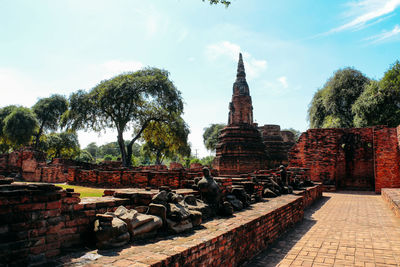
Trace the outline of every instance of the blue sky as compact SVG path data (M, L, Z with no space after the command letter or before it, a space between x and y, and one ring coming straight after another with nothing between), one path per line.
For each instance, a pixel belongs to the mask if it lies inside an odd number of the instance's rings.
M253 100L254 118L259 125L278 124L283 128L291 127L303 131L308 128L307 109L313 95L337 69L349 66L357 68L371 78L379 79L392 63L400 58L400 0L280 0L233 0L230 7L212 6L200 0L98 0L94 1L64 0L0 0L0 107L11 104L18 104L31 107L40 97L46 97L54 93L67 95L79 89L89 90L100 81L125 71L133 71L146 66L153 66L166 69L185 100L185 118L191 129L190 141L194 152L201 156L209 155L202 144L203 128L212 123L226 123L239 50L243 53L250 91ZM99 144L116 140L116 133L109 129L104 133L78 132L82 148L94 140Z

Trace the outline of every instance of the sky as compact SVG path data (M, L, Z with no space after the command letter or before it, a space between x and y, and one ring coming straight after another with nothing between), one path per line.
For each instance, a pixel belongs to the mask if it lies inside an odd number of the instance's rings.
M203 129L213 123L228 123L228 107L232 94L232 85L235 80L238 55L242 51L253 104L254 119L259 125L278 124L282 129L291 127L301 131L308 130L307 109L313 95L337 69L353 66L372 79L380 79L391 64L400 59L400 0L233 0L228 9L222 5L212 6L200 0L34 0L0 0L0 107L15 104L31 107L41 98L56 94L68 95L80 89L89 90L101 81L126 71L134 71L149 66L168 70L172 81L181 92L185 103L184 119L190 127L191 133L189 137L193 153L199 157L210 155L203 145ZM79 131L79 141L82 148L92 141L99 145L116 140L116 133L110 129L100 133ZM132 134L126 131L125 138L129 138Z

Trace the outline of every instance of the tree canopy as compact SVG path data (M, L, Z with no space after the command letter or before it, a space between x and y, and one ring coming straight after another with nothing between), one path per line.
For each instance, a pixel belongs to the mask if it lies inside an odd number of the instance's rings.
M143 135L143 139L145 142L143 146L143 151L145 152L145 156L149 156L150 158L155 159L155 164L162 164L164 158L172 158L179 155L180 157L190 156L191 150L190 146L188 143L188 136L190 132L189 128L183 119L179 117L180 118L175 118L172 122L167 124L156 121L151 122L144 132Z
M87 92L81 90L75 93L70 96L70 108L65 114L63 119L64 123L68 128L77 129L92 129L99 132L105 128L112 128L116 129L118 134L117 139L120 150L123 163L124 166L131 166L132 146L141 136L144 130L148 127L151 122L169 123L179 116L183 113L183 101L180 93L169 78L169 74L167 71L155 68L147 68L139 71L122 74L108 80L104 80L91 90ZM123 134L130 129L133 136L127 145L125 143Z
M352 110L355 116L355 126L359 127L363 127L377 125L387 125L390 127L397 127L400 123L400 64L397 60L384 75L384 77L379 81L371 81L366 87L364 91L353 105Z
M35 114L39 124L39 128L36 134L35 147L38 145L40 138L44 131L50 130L55 131L58 129L60 120L63 113L67 110L68 106L67 100L64 96L58 95L53 95L46 98L39 99L37 103L31 108Z
M332 77L330 77L323 87L315 93L308 110L308 118L311 128L341 128L354 127L354 115L352 111L352 106L357 99L362 93L365 87L370 81L366 76L359 71L352 68L346 68L337 70Z
M3 140L8 143L15 148L26 145L31 141L32 137L36 130L38 125L38 121L32 111L28 108L22 107L10 106L3 108L2 116L9 113L3 120L2 125L3 123L2 132Z
M215 151L216 150L216 146L218 142L218 137L220 130L222 130L226 125L221 123L219 124L212 124L208 127L204 128L203 138L203 142L206 148L211 151Z
M80 149L78 138L76 133L72 132L63 132L59 133L52 133L46 136L46 143L47 147L46 151L49 158L69 158L71 159L79 155Z
M210 4L224 4L227 8L231 3L231 1L223 0L208 0ZM202 0L203 2L206 0Z
M10 144L4 134L3 129L4 125L4 121L7 116L11 114L11 112L18 107L14 105L11 105L0 108L0 152L3 153L7 152L10 148Z

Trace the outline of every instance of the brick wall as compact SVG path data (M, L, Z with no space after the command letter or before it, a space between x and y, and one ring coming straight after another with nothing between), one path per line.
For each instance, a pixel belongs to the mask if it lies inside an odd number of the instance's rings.
M394 128L376 127L374 130L374 140L375 172L375 192L380 193L382 188L393 188L400 187L400 169L399 165L400 163L399 140L399 128Z
M0 263L21 266L32 264L42 264L61 253L63 249L84 245L93 240L92 231L95 214L114 210L121 205L131 208L148 203L155 192L144 191L140 192L126 192L122 191L115 195L123 198L106 197L100 198L85 198L81 201L77 193L69 192L50 184L28 185L18 184L0 185ZM288 202L284 199L274 199L276 208L267 213L260 214L256 219L243 222L241 220L237 221L237 226L228 229L212 240L206 240L202 245L190 248L185 253L174 256L171 263L196 265L207 264L211 258L214 265L227 264L236 264L254 255L273 241L290 226L302 219L305 200L303 196L286 196L294 200ZM318 194L305 193L314 200L318 198Z
M308 168L311 180L320 182L331 183L340 188L347 188L366 189L370 190L374 188L374 153L373 128L352 128L350 129L311 129L302 134L297 144L291 150L289 154L289 167L297 167Z
M0 263L18 266L24 266L31 264L44 263L49 258L59 255L62 249L87 243L92 231L96 213L104 213L109 210L113 210L120 205L130 206L130 200L109 197L100 199L100 201L92 201L80 202L79 193L68 192L56 186L47 184L37 185L12 185L0 185Z
M290 201L283 201L280 204L280 198L272 200L270 205L275 207L272 211L260 213L258 217L246 219L242 218L239 223L230 222L230 226L211 239L206 239L202 243L187 247L185 250L153 264L156 266L237 266L254 256L262 250L266 248L280 236L284 232L296 223L302 220L304 213L304 196L292 197L294 198ZM320 185L318 185L319 189L315 188L306 190L313 193L304 193L310 197L309 203L315 202L321 195L317 192L321 192ZM265 203L257 203L261 206ZM259 208L253 207L257 210Z

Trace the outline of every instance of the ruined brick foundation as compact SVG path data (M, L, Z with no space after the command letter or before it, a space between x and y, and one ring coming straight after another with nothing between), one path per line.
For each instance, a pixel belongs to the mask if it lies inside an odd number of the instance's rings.
M381 126L365 128L331 129L311 129L302 134L299 140L289 153L289 167L299 167L309 169L309 177L314 181L322 182L326 185L330 185L340 189L374 190L379 194L382 188L393 188L400 187L400 173L399 166L400 158L399 143L399 137L400 127L396 128L390 128Z

